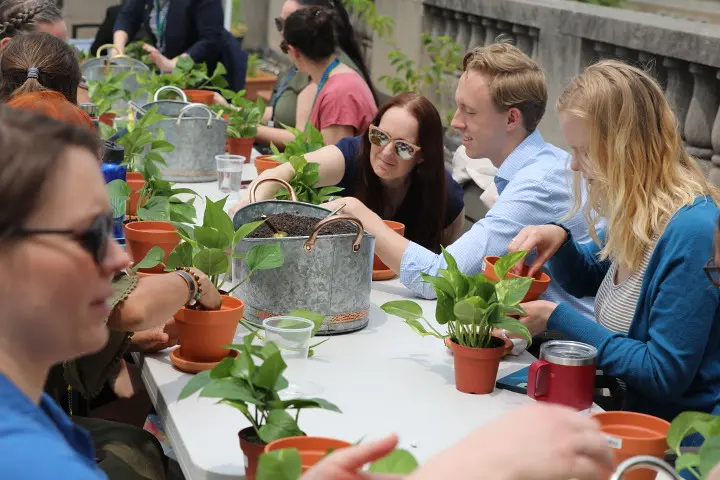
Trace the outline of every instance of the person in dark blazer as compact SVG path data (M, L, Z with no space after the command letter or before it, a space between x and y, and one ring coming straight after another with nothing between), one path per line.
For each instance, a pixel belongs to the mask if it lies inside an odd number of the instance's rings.
M197 63L206 63L211 73L219 61L229 70L226 76L231 90L238 91L245 87L248 54L240 48L239 42L224 28L221 0L126 0L116 20L113 37L116 53L123 54L129 38L133 38L144 22L148 25L156 42L156 46L146 45L145 49L150 53L150 57L161 71L171 71L175 66L179 57L184 54L188 55Z

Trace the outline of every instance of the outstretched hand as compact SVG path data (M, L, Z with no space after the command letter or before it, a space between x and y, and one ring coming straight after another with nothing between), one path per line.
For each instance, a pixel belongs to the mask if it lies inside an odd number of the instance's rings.
M568 236L564 229L556 225L543 225L539 226L529 226L522 229L515 238L513 238L508 246L508 252L527 251L537 250L537 256L530 266L527 276L533 276L539 272L542 267L559 249L566 241ZM518 275L522 265L518 264L513 271Z

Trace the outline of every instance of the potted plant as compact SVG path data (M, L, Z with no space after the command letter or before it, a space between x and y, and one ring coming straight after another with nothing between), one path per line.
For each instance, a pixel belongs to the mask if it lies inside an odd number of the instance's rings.
M97 106L99 119L103 123L112 127L116 114L113 109L117 102L126 102L130 100L130 92L123 87L123 81L134 72L124 72L114 75L109 75L105 80L99 81L88 81L88 93L90 97Z
M483 274L472 276L463 274L458 268L455 259L443 249L443 255L448 267L439 271L439 276L423 275L424 281L432 285L437 295L435 319L440 325L447 325L447 333L442 334L423 318L422 308L416 303L408 300L392 301L380 307L386 312L400 317L417 333L423 336L433 336L444 341L449 338L454 356L456 387L460 392L482 394L491 393L494 389L500 360L506 348L506 341L492 335L494 328L505 329L522 336L531 344L532 338L527 328L509 314L526 315L519 305L530 287L532 279L521 277L496 281L490 280ZM502 257L494 266L501 278L517 263L523 259L527 252L515 252ZM429 330L424 327L420 320L424 321Z
M667 444L678 456L675 463L677 471L688 470L695 478L702 479L708 478L711 471L720 464L720 416L699 412L683 412L673 420L667 432ZM703 438L701 445L692 452L684 451L681 447L683 441L692 435L700 434Z
M260 156L255 159L255 163L258 173L274 168L282 163L288 162L290 158L313 152L325 146L321 132L310 123L304 132L295 128L282 124L284 128L293 133L295 137L293 141L286 144L284 151L280 152L274 144L270 144L273 154Z
M259 459L257 473L257 480L274 480L278 479L295 480L323 458L339 448L345 448L351 444L339 440L300 436L277 440L266 446L264 452ZM370 464L368 471L375 474L396 475L407 475L413 473L418 466L418 462L409 451L402 449L397 449L386 456Z
M281 438L305 435L298 425L299 412L304 409L319 408L341 413L338 407L322 399L295 399L281 400L279 393L290 385L283 374L287 366L276 344L269 342L262 346L252 344L254 334L248 334L241 345L227 345L237 352L237 357L224 359L210 371L203 372L192 378L179 394L180 401L199 391L201 397L216 398L219 402L239 410L251 425L239 431L240 446L246 458L246 479L254 480L258 458L267 444ZM294 416L288 410L295 410ZM256 364L256 358L262 361Z
M259 58L257 54L250 54L248 60L246 86L246 98L251 101L257 100L259 92L262 91L272 90L277 80L277 76L262 71L260 67L262 62Z
M228 87L228 83L224 76L228 73L223 64L218 63L213 73L209 75L206 63L196 64L189 55L182 55L171 73L152 73L139 81L143 86L142 90L152 95L160 88L166 86L174 86L183 90L187 96L190 102L210 105L214 104L214 94L213 90L222 91ZM161 99L169 98L161 95ZM167 95L172 95L172 92L167 92Z
M253 144L257 135L258 127L262 119L265 112L265 103L262 99L258 99L254 102L245 98L245 91L241 91L237 93L227 92L223 93L231 98L230 103L235 108L225 109L221 109L220 114L225 113L228 117L228 122L226 148L228 153L245 157L245 163L249 163L251 158Z
M315 205L319 205L333 199L333 194L343 191L343 187L329 186L317 188L315 186L319 179L319 164L315 163L307 162L304 156L296 156L290 158L289 162L292 164L295 171L295 175L289 183L295 192L299 202L310 203ZM281 200L290 200L290 195L286 188L281 188L274 197Z
M522 303L536 300L546 291L552 279L544 271L539 271L532 277L533 281L528 292L522 301ZM500 257L492 256L488 256L484 258L483 266L483 270L486 277L491 280L499 280L494 267ZM521 266L521 272L519 275L509 271L504 278L529 277L529 266L524 263Z

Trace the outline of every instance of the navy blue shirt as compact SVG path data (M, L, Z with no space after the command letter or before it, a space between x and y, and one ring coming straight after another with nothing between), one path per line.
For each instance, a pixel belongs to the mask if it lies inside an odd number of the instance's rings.
M75 425L71 420L49 396L43 393L39 406L32 402L19 388L3 375L0 374L0 450L0 479L14 479L43 480L53 478L66 478L76 480L106 480L106 475L96 465L94 448L88 433Z
M355 161L361 146L361 136L345 138L339 141L336 145L344 155L345 163L345 172L343 177L338 186L345 189L339 195L350 197L357 195L355 191L357 169ZM446 171L445 175L447 198L444 224L446 229L451 225L462 211L464 207L464 192L462 188L458 183L454 181L450 173ZM408 231L414 230L408 223L408 218L403 218L407 212L412 211L413 205L407 205L411 196L409 191L403 202L398 209L394 218L388 219L400 222L405 224ZM408 239L412 241L417 241L408 234ZM425 247L435 250L432 245Z

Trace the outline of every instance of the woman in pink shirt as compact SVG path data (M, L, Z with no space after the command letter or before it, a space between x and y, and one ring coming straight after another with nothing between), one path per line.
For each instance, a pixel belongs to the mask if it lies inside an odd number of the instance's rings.
M311 124L322 132L325 144L336 144L340 139L357 135L364 130L377 113L377 109L372 92L362 77L352 69L338 60L336 55L337 47L334 23L334 12L317 6L312 6L295 11L285 20L281 47L300 71L309 75L311 79L311 86L303 90L299 96L296 123L298 129L302 130ZM294 135L285 129L260 126L258 133L258 140L280 146L294 139Z

